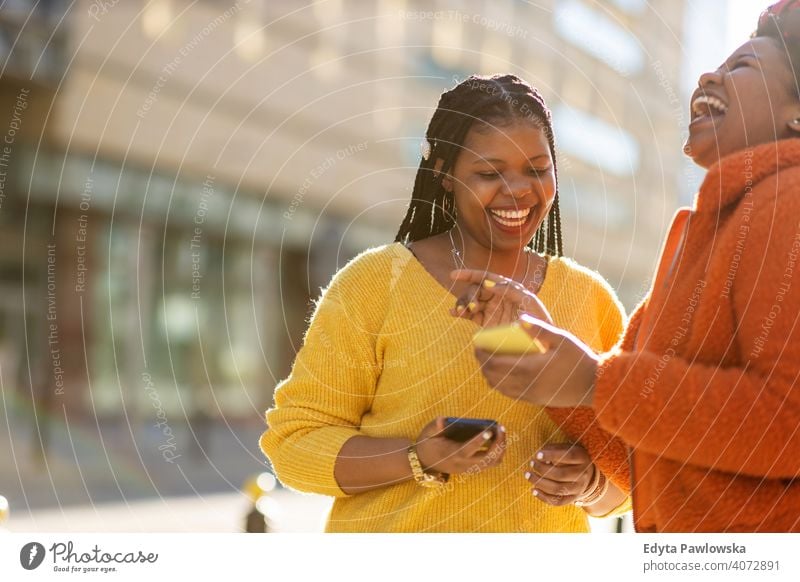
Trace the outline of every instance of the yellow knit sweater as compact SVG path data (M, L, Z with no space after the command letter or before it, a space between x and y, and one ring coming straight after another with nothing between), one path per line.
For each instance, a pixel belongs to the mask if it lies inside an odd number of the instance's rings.
M276 387L275 407L267 412L268 429L259 441L282 483L297 490L336 497L326 527L329 532L586 532L589 526L585 512L575 506L553 507L536 499L523 475L531 457L543 444L568 441L543 408L512 400L492 390L486 382L473 355L471 337L479 326L448 314L456 298L436 281L406 247L396 243L363 252L337 273L320 298L290 376ZM428 422L438 415L495 419L507 428L508 447L501 465L476 474L453 475L446 489L425 489L412 481L350 496L341 490L334 477L334 463L342 445L353 436L414 439ZM617 341L623 329L623 311L613 292L600 276L567 259L551 259L539 295L558 326L570 331L598 351L608 351Z

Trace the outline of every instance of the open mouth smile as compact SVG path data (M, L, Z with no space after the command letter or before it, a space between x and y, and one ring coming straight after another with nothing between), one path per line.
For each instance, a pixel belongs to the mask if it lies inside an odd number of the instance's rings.
M507 228L517 228L523 226L528 220L532 213L532 208L508 210L504 209L487 209L489 214L495 222Z
M728 105L720 99L714 96L706 95L699 95L691 102L692 123L719 119L725 115L728 109Z

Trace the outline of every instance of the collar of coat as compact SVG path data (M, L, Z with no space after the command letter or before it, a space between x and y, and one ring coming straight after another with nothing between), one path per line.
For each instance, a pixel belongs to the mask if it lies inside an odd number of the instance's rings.
M800 138L792 138L760 145L737 152L723 158L709 169L696 196L694 207L698 212L716 212L737 201L755 188L757 184L784 169L794 166L800 166Z

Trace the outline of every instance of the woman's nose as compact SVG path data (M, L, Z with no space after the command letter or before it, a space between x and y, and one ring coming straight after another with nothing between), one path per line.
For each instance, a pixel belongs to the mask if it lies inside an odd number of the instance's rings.
M700 75L698 83L699 87L703 88L709 85L718 85L722 83L721 74L719 70L713 71L704 73Z
M510 179L507 183L508 193L515 198L522 198L531 195L534 190L534 185L530 176L526 177L521 176L516 178Z

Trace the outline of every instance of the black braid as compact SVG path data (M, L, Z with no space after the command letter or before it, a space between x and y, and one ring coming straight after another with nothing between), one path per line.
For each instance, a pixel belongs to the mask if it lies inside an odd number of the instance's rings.
M558 184L557 162L551 115L540 93L515 75L507 74L488 77L473 75L442 94L425 135L432 147L431 155L422 159L416 175L412 197L407 213L399 229L395 241L405 243L420 240L448 231L455 225L455 208L454 195L442 186L442 179L453 167L468 132L475 122L486 122L500 120L527 119L536 121L545 131L552 159L556 183L556 192L551 209L528 247L536 252L553 256L563 256L563 243L557 184ZM444 162L438 174L435 170L437 158Z

